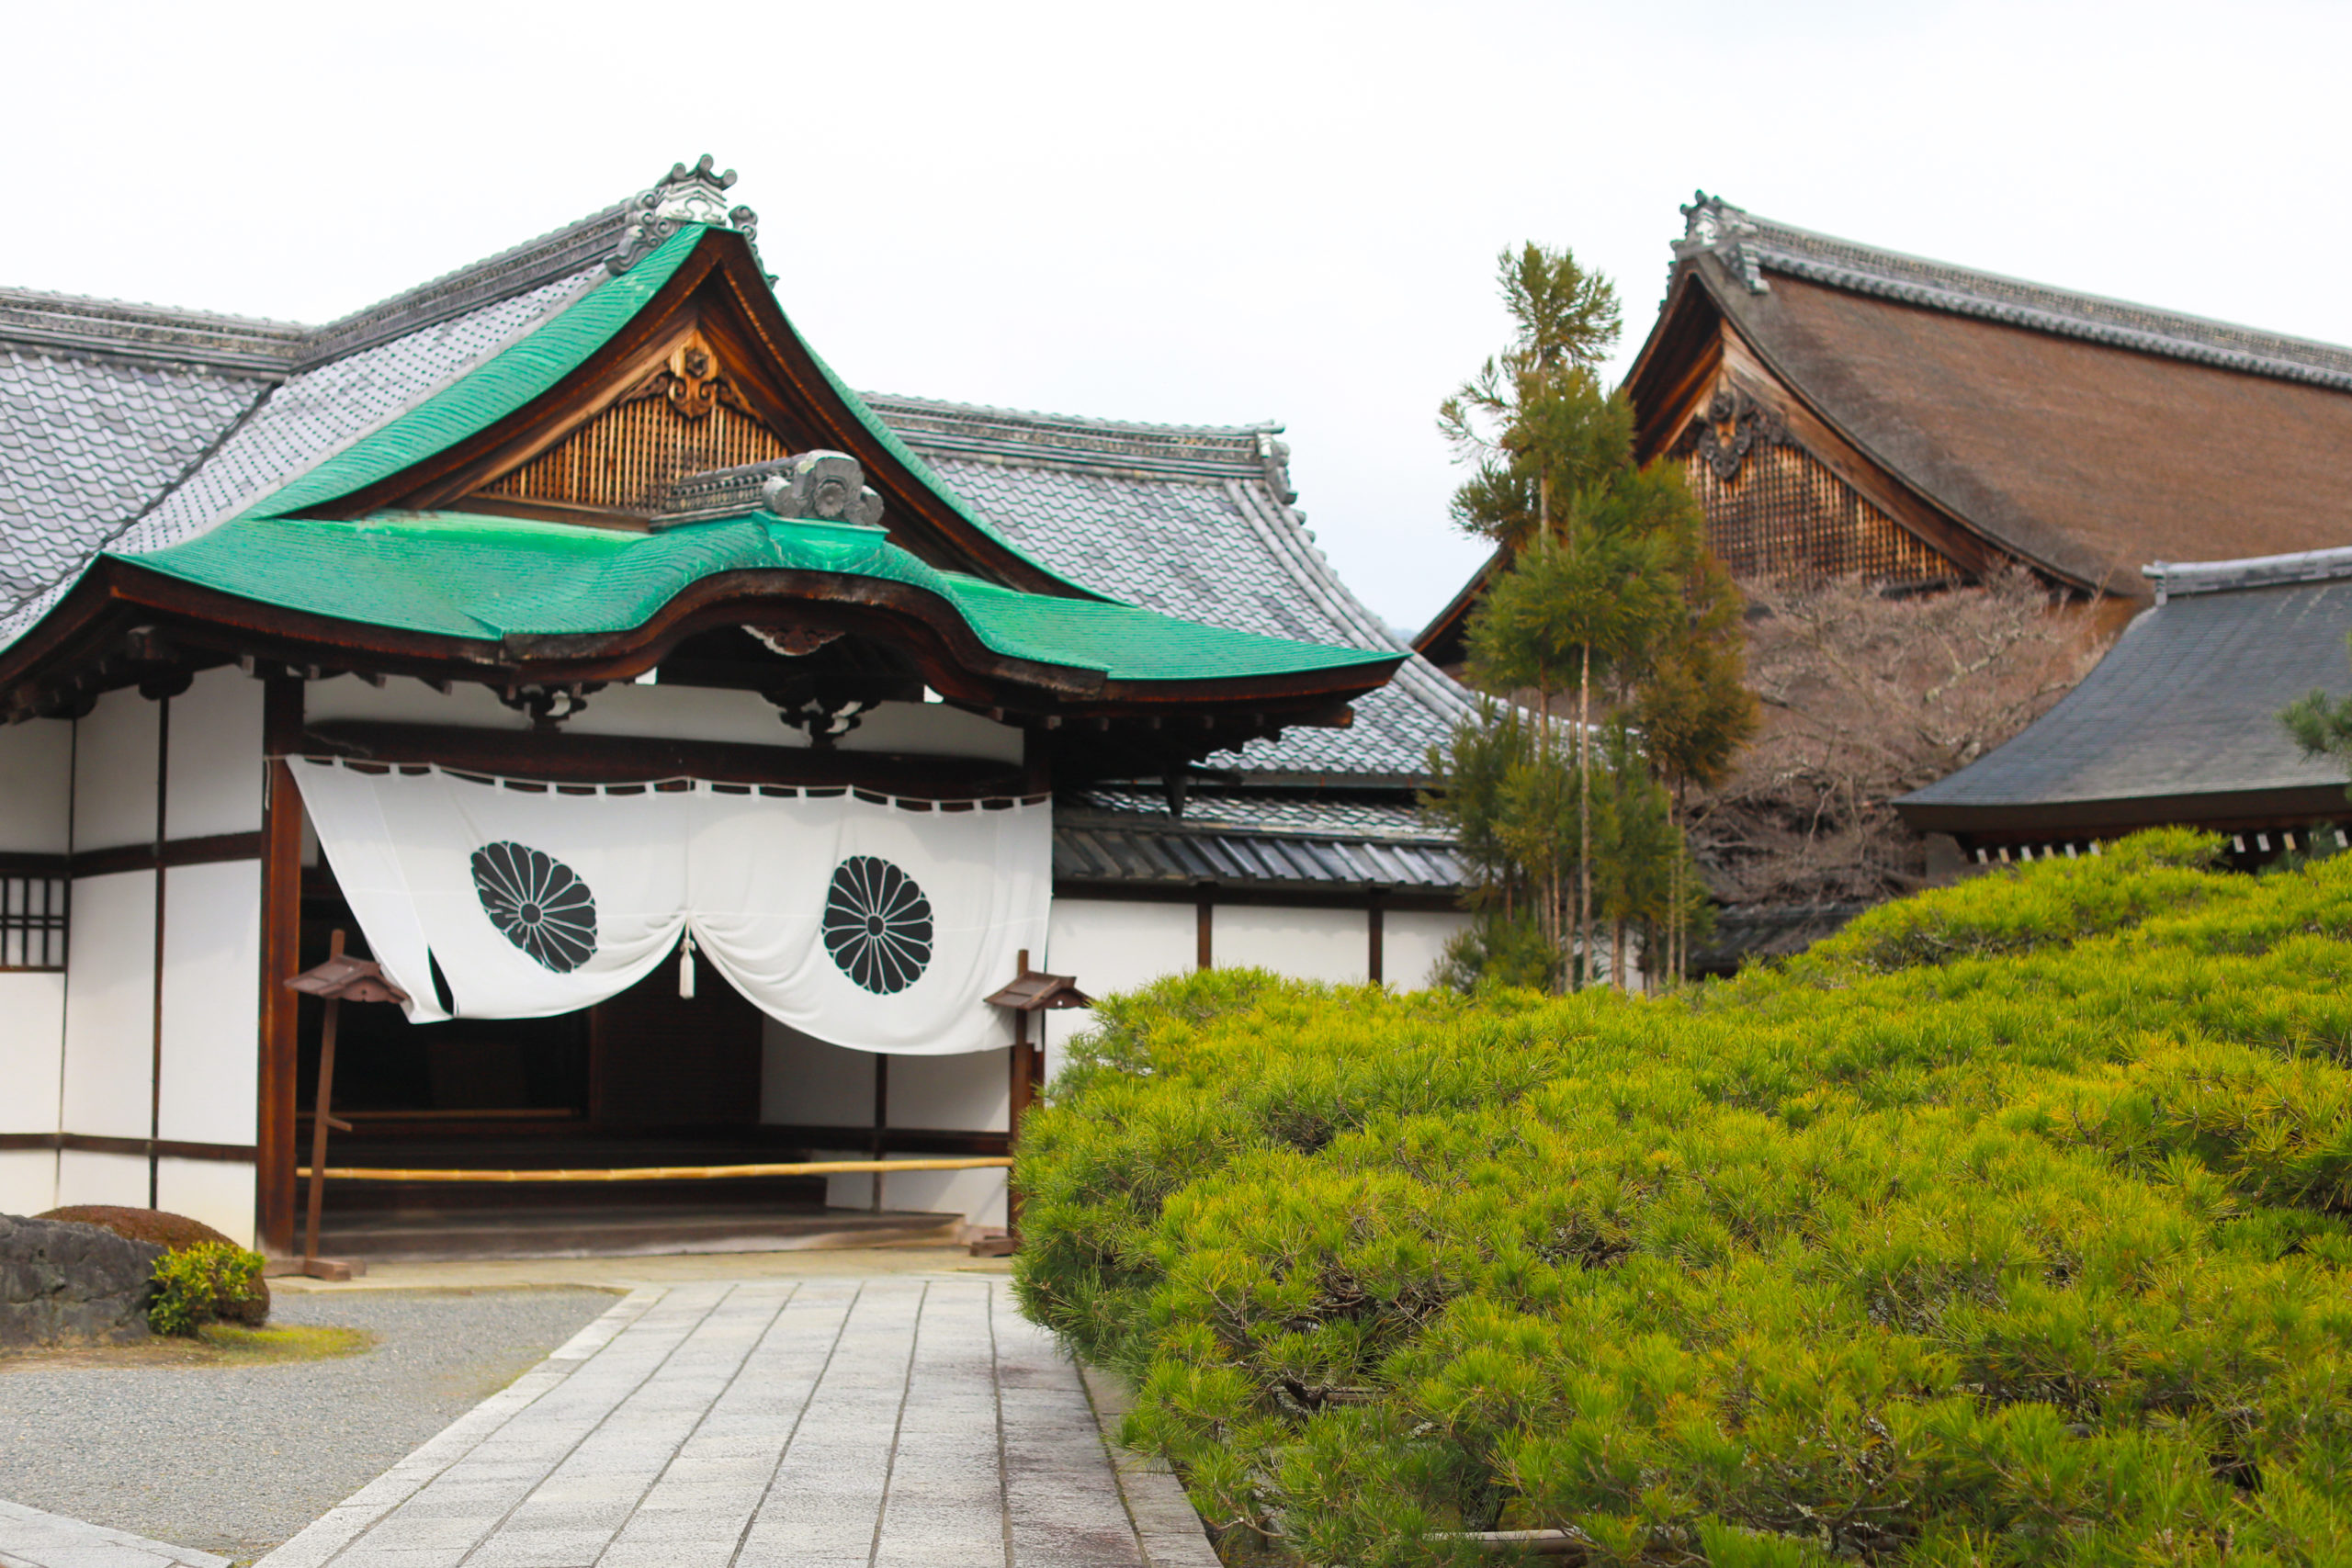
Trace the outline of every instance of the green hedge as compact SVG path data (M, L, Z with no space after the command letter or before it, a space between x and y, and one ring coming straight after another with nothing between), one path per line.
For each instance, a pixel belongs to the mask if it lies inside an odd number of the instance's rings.
M2261 880L2210 872L2212 841L2176 831L1933 893L1874 912L1799 961L1675 998L1405 996L1225 970L1108 1002L1023 1138L1024 1240L1015 1275L1024 1309L1138 1388L1127 1438L1176 1461L1229 1562L1372 1564L1498 1561L1447 1533L1541 1528L1581 1531L1596 1563L2320 1563L2352 1560L2352 854Z

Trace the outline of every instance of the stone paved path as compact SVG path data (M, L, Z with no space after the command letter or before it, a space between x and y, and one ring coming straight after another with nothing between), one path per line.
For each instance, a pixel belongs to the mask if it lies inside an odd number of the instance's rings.
M1079 1372L1043 1333L1018 1317L1002 1281L903 1279L696 1282L637 1291L547 1360L262 1561L266 1568L905 1568L1001 1563L1005 1568L1216 1568L1216 1558L1171 1479L1113 1461Z
M230 1559L167 1544L0 1499L0 1568L231 1568Z

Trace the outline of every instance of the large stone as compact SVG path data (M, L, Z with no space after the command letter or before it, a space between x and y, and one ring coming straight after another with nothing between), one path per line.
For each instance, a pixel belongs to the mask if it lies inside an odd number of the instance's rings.
M128 1239L94 1225L0 1215L0 1347L126 1342L148 1337L146 1314L153 1267L164 1249L153 1244Z

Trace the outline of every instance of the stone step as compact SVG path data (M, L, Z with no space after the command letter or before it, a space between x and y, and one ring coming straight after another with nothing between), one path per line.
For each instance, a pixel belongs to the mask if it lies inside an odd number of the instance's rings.
M641 1256L775 1251L841 1247L955 1246L961 1237L961 1215L906 1212L820 1209L762 1212L757 1209L680 1210L665 1206L584 1205L572 1208L328 1215L319 1250L322 1257L374 1261Z

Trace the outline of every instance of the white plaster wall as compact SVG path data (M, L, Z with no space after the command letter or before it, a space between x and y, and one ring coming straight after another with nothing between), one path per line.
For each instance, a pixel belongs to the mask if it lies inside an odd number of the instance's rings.
M198 673L187 691L170 700L170 754L165 777L165 829L167 838L181 839L259 830L263 817L263 683L229 666Z
M762 1119L765 1122L869 1128L873 1122L874 1055L826 1043L768 1019L763 1038ZM1010 1065L1005 1050L943 1056L891 1056L888 1119L894 1127L967 1131L1004 1131L1008 1124ZM885 1203L895 1210L962 1213L972 1224L1002 1224L1005 1184L1001 1171L905 1173L886 1179ZM828 1177L827 1202L835 1207L867 1208L874 1195L869 1174L849 1173ZM862 1139L853 1147L810 1151L812 1157L866 1158L871 1150Z
M66 976L60 973L0 973L0 1133L52 1133L59 1130L60 1049L63 1030Z
M70 848L68 839L74 728L70 721L38 719L0 728L0 852L26 853L64 853Z
M88 1135L143 1137L149 1135L152 1057L153 1037L154 874L142 871L75 880L64 1012L63 1127ZM249 991L237 1014L249 1033L254 1031L254 1002ZM143 1165L138 1202L145 1202ZM116 1201L76 1198L74 1201Z
M262 902L259 862L237 862L171 868L164 876L165 938L163 996L163 1075L159 1136L167 1140L251 1145L257 1137L259 937Z
M0 1213L18 1215L38 1214L59 1205L56 1198L59 1155L50 1150L0 1150Z
M240 1245L252 1247L255 1245L257 1180L255 1168L251 1164L164 1157L158 1161L156 1172L157 1203L162 1210L188 1216L214 1227Z
M1216 909L1212 957L1217 967L1257 967L1295 977L1344 983L1364 984L1369 973L1369 925L1365 910L1220 905Z
M148 1162L143 1156L96 1154L68 1150L56 1156L59 1168L55 1206L100 1204L130 1207L148 1206Z
M763 1018L761 1121L769 1123L871 1126L873 1114L874 1055L824 1043L770 1018Z
M1448 940L1470 925L1471 916L1461 911L1387 911L1384 917L1384 978L1393 990L1424 989Z
M623 683L590 695L584 710L563 725L567 733L806 748L806 734L783 723L776 709L754 692L675 685ZM503 706L487 687L460 682L447 696L419 682L394 679L381 688L347 677L311 683L306 690L305 716L311 721L348 720L447 725L521 732L532 728L527 716ZM1018 764L1023 756L1023 731L941 704L890 703L863 716L858 728L837 743L844 751L900 751L978 758Z
M1197 912L1193 904L1057 898L1051 904L1047 953L1035 962L1050 972L1074 976L1080 987L1091 995L1105 996L1130 990L1169 975L1193 972L1197 955ZM1091 1009L1045 1013L1046 1080L1049 1084L1063 1066L1063 1044L1093 1025Z
M158 705L128 689L102 694L91 714L75 722L74 850L77 852L153 842L156 827L156 770L160 718ZM78 899L74 914L77 941L82 919Z

